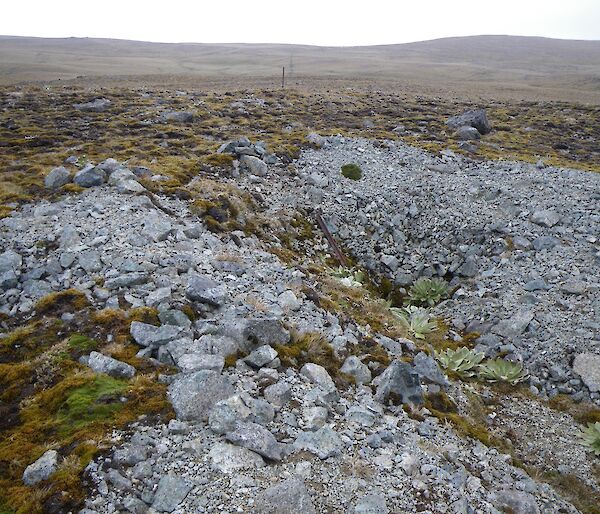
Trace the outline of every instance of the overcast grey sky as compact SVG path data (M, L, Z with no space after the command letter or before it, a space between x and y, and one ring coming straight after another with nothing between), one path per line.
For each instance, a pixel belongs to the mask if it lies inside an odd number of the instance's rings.
M327 45L358 45L399 43L444 37L486 34L524 35L576 39L600 39L600 0L339 0L299 0L292 2L269 0L104 0L100 3L81 0L4 0L1 7L0 34L51 37L83 36L169 42L235 42L256 43L261 42Z

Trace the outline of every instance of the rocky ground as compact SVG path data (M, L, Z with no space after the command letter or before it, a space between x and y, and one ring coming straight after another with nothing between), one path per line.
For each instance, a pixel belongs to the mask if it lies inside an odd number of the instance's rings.
M447 150L433 154L396 140L306 135L307 146L295 161L296 149L284 155L267 143L242 138L229 142L209 138L213 147L200 170L170 171L159 164L117 161L108 154L90 164L90 157L78 152L44 170L44 200L12 205L0 223L0 408L3 437L0 448L0 512L176 512L480 513L597 512L600 501L600 464L579 436L584 425L600 419L600 174L510 161L486 161ZM463 346L522 365L525 373L518 384L491 382L442 370L435 352ZM389 308L401 306L419 277L436 277L449 282L449 295L429 310L436 329L419 338ZM175 124L157 151L175 152L170 144L191 134L196 113L163 109L160 120L143 125ZM355 267L343 271L317 222L320 216ZM232 98L227 106L246 118L272 101ZM76 103L79 112L104 115L116 99ZM358 181L342 176L341 167L353 163L362 169ZM462 149L473 150L476 127L468 127ZM13 173L21 173L23 162L12 161Z

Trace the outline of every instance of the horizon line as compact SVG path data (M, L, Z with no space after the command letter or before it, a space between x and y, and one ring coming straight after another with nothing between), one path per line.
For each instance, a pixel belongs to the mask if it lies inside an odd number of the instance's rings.
M129 39L109 37L81 36L43 36L19 35L1 34L0 39L35 39L68 40L76 39L83 40L98 40L139 43L173 45L238 45L257 46L266 45L289 46L297 46L321 48L334 48L338 49L351 48L363 48L389 46L396 46L454 39L461 39L495 37L537 39L577 42L600 42L600 39L578 39L554 37L529 35L501 34L482 34L455 36L447 36L435 38L394 43L382 43L347 45L331 45L304 43L257 42L250 43L242 42L205 42L183 41L176 42L162 41L156 41L137 39Z

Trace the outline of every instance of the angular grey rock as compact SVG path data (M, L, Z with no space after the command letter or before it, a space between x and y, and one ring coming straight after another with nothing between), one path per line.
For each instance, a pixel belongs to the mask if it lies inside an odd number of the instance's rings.
M480 140L481 136L480 132L475 128L470 126L462 126L457 129L454 135L455 138L461 141L476 140Z
M115 466L126 466L130 467L144 461L148 458L148 448L145 446L137 445L133 445L128 447L115 450L112 456L112 461Z
M110 175L114 172L118 170L123 167L120 162L113 158L108 158L96 166L101 169ZM125 169L127 168L122 168Z
M530 292L539 291L543 291L548 290L551 288L544 279L534 279L524 284L523 289Z
M112 172L108 178L108 183L112 186L116 186L120 182L124 180L137 180L137 178L132 171L126 168L121 168ZM100 165L97 166L100 167Z
M470 278L476 276L478 272L478 268L477 259L474 255L469 255L465 260L463 264L458 268L457 272L462 276L468 277Z
M420 351L414 358L413 361L414 369L417 373L424 381L444 386L448 386L449 382L445 374L441 370L435 359Z
M277 407L282 407L291 400L291 386L287 382L281 381L276 383L265 388L263 394L266 400Z
M0 273L3 273L7 271L15 271L20 269L22 265L23 260L20 254L12 250L8 250L0 254Z
M258 454L252 451L242 447L227 443L217 442L211 449L207 456L211 459L211 469L228 474L236 472L240 470L265 467L265 463L262 457Z
M109 469L106 475L106 480L114 486L117 490L124 491L131 491L133 488L132 483L129 479L125 477L115 469Z
M336 390L335 384L325 368L319 365L312 363L306 363L300 370L300 374L308 378L313 383L326 391Z
M491 493L490 498L494 506L505 512L510 512L514 514L539 514L540 510L538 507L534 496L529 493L512 489L504 489Z
M61 166L53 169L46 176L44 182L46 188L51 189L57 189L63 186L71 181L71 175L69 171L65 168Z
M83 168L76 173L72 181L77 185L87 188L102 185L106 180L106 173L101 169L90 164L88 164Z
M519 311L509 319L502 320L492 328L492 332L501 336L508 338L514 338L519 336L523 333L534 318L534 311L528 309L524 309Z
M30 486L47 479L56 471L58 463L58 453L54 450L48 450L33 463L25 468L22 479L25 485Z
M483 135L488 134L492 129L484 109L480 109L478 110L473 110L467 111L460 115L454 116L448 119L446 123L450 128L457 129L464 126L470 126L475 128Z
M188 123L194 121L194 113L186 111L168 111L170 112L163 113L161 117L164 121L182 123Z
M346 374L354 378L355 382L360 385L367 384L370 382L372 377L370 369L356 356L348 356L344 362L340 370L341 372Z
M317 430L323 427L327 421L328 415L328 411L325 407L317 406L312 407L308 407L303 410L303 416L307 430L313 431Z
M383 373L374 379L372 384L377 387L375 399L383 404L391 396L397 396L403 404L414 404L419 405L423 403L422 389L419 380L419 376L411 365L398 360L394 360Z
M581 353L576 356L573 362L573 372L582 378L581 379L591 392L600 392L600 355L587 352L589 353Z
M99 113L104 112L111 106L111 101L105 98L99 98L92 101L78 104L74 104L73 107L77 110L85 112L94 112Z
M268 173L268 168L267 164L257 157L249 155L242 155L239 160L242 167L248 170L252 174L258 176L264 176Z
M569 280L563 284L560 288L562 292L569 294L576 295L580 295L584 294L587 290L587 285L585 281L581 280Z
M165 241L173 231L172 225L168 219L156 213L149 214L144 221L144 227L142 231L142 235L149 238L152 242L158 242Z
M148 273L138 272L133 272L131 273L125 273L116 277L106 280L104 286L108 290L117 289L124 287L130 287L136 285L140 285L148 282L149 278Z
M281 308L285 310L296 311L301 307L302 303L297 297L293 291L287 290L282 293L278 296L277 301Z
M122 194L136 194L146 190L146 188L138 182L134 180L128 179L130 180L123 180L119 181L116 185L117 191Z
M280 320L275 318L256 318L246 320L245 328L243 332L245 338L257 346L268 345L272 346L276 344L287 344L290 340L290 334L283 326Z
M381 494L370 493L364 496L358 501L353 510L353 514L388 514L389 512L386 503L385 497Z
M87 361L87 365L95 372L102 373L118 378L131 378L135 375L136 371L133 366L97 352L91 352Z
M332 428L326 426L314 432L301 432L294 444L294 450L306 450L316 455L322 460L326 459L330 457L339 455L343 448L343 444L339 436Z
M257 453L270 460L278 461L282 459L283 455L283 447L275 438L272 433L257 423L248 422L244 423L238 423L235 429L226 434L226 439L234 444L248 449Z
M266 425L274 419L274 409L269 403L263 400L254 398L247 393L242 393L230 397L215 404L211 409L209 413L209 426L215 433L224 434L235 429L238 423L243 422L251 422Z
M317 511L313 503L310 495L303 481L300 477L293 477L268 488L257 496L253 512L257 514L317 514Z
M130 326L130 333L138 345L149 347L158 347L176 339L182 333L182 328L174 325L164 325L159 327L141 322L133 321Z
M560 215L554 211L548 209L544 210L535 211L532 215L530 219L533 223L550 228L556 225L560 220Z
M201 370L209 370L221 373L224 367L225 360L222 355L188 353L181 356L177 361L177 365L183 373L188 373Z
M152 504L152 508L159 512L171 512L176 509L179 504L186 498L192 487L185 479L172 474L162 476L156 490Z
M185 313L179 310L175 309L159 311L159 319L162 325L171 325L178 326L184 329L188 329L191 328L191 321Z
M536 251L548 250L560 245L560 240L553 236L541 236L533 240L532 245Z
M229 381L224 377L213 371L202 370L178 378L168 386L168 397L174 408L177 418L184 421L206 421L210 410L216 403L235 394L235 390Z
M327 143L327 139L324 137L315 132L311 132L306 136L306 140L311 144L317 147L318 148L322 148Z
M188 284L186 290L186 296L191 300L209 304L215 306L222 305L226 297L226 290L225 286L219 284L210 278L203 275L192 275L188 280Z
M358 405L354 405L346 411L345 418L350 422L355 423L367 427L374 425L377 420L381 418L384 412L380 409L372 408L370 406Z
M244 358L244 361L255 368L260 368L264 366L274 360L278 355L277 351L268 345L264 345L259 347L249 354L248 356Z
M10 270L5 272L0 273L0 289L7 290L13 288L17 286L19 281L17 275L14 270Z

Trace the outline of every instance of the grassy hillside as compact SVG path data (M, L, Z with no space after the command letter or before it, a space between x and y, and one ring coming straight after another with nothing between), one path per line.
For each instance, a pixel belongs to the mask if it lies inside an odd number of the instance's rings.
M555 90L557 99L568 92L574 95L581 94L584 100L595 102L600 96L600 42L505 36L478 36L444 39L397 45L343 48L268 44L167 44L117 40L69 38L59 39L0 37L0 81L5 84L26 81L68 80L83 76L102 77L187 75L205 79L257 77L279 77L283 65L291 78L347 78L377 81L386 80L464 90L497 89L526 91L537 90Z

